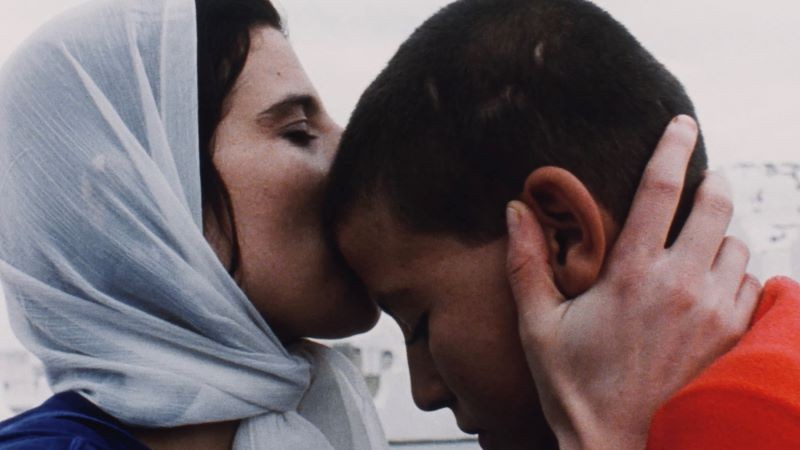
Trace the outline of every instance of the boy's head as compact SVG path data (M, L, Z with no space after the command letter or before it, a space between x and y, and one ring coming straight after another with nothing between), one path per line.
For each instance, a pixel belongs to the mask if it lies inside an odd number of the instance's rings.
M549 261L558 285L567 296L576 296L594 284L619 227L623 223L644 168L669 121L678 114L694 115L693 106L678 81L618 23L597 7L582 0L461 0L450 5L423 24L402 47L360 100L342 140L340 153L333 165L325 215L344 256L376 299L396 319L406 333L414 399L422 409L452 408L462 429L479 432L485 448L527 448L550 439L517 335L516 315L505 273L505 206L510 200L521 198L533 208L549 242ZM707 165L701 139L690 164L683 205L672 234L676 231Z

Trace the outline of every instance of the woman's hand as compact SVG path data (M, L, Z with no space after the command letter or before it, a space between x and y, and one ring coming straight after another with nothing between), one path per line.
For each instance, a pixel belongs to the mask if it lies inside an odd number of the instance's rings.
M563 449L585 448L608 449L645 448L650 418L661 404L735 344L747 328L761 290L758 281L745 273L749 255L745 244L724 235L733 213L728 186L720 176L709 173L697 194L694 208L676 243L666 250L664 246L682 190L686 168L697 138L697 124L684 115L671 122L645 172L628 219L597 283L588 291L573 300L566 300L553 282L542 232L531 211L522 203L513 201L509 208L509 276L518 306L520 334L545 414Z

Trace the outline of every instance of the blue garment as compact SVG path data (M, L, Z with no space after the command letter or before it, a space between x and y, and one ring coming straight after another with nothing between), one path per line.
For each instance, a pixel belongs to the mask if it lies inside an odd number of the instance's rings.
M104 412L76 392L66 392L54 396L40 406L6 421L0 423L0 450L147 450L147 447L134 438L122 423Z

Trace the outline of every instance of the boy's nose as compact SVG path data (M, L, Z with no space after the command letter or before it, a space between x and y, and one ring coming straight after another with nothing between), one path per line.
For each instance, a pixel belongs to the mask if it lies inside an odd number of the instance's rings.
M407 348L407 352L411 383L412 395L414 402L419 409L426 411L433 411L451 406L455 403L455 398L441 377L436 367L434 359L428 350L427 342L418 342Z

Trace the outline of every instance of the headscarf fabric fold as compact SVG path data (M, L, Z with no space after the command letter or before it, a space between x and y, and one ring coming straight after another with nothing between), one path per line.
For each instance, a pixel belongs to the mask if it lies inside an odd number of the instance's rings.
M290 350L284 347L222 265L203 236L199 160L195 6L193 0L97 0L67 13L45 25L11 57L0 72L0 275L6 295L12 327L23 344L43 361L51 387L57 392L76 391L121 421L132 426L164 428L217 421L242 420L235 442L235 450L379 449L387 446L363 379L345 358L318 344L302 343Z

